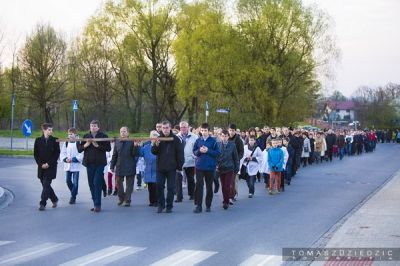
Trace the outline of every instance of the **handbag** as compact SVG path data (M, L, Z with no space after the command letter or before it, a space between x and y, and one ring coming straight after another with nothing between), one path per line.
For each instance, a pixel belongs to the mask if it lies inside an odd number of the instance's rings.
M247 181L249 178L249 176L247 172L247 167L249 163L249 160L246 164L245 166L244 162L241 167L239 175L239 179L242 179ZM250 156L251 158L254 153L257 147L258 146L255 146Z

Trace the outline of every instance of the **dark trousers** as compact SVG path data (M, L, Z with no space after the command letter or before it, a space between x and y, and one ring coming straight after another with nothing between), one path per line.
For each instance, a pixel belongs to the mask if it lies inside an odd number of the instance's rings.
M195 168L193 167L184 167L183 169L185 173L187 180L187 185L188 193L189 197L194 197L195 182L194 180Z
M170 170L172 171L160 172L157 171L157 192L158 206L163 208L172 209L173 205L173 200L175 192L175 182L176 170ZM165 199L165 182L167 182L167 196Z
M101 207L101 194L103 185L105 188L104 171L104 166L89 165L88 164L87 169L88 182L91 193L92 198L94 205L94 207Z
M196 170L196 174L195 195L195 205L200 206L201 208L203 200L204 180L206 184L206 200L205 198L206 207L211 207L212 200L213 198L213 194L212 187L215 173L213 172L215 171L210 171Z
M136 175L137 181L137 187L141 187L142 185L142 172L140 172Z
M121 202L125 201L126 203L130 203L131 201L131 196L133 191L134 181L134 176L132 175L133 176L120 177L122 176L117 176L117 188L119 200ZM124 188L124 177L126 180L126 191Z
M229 204L229 200L230 196L232 179L233 179L234 175L233 171L228 171L230 172L220 173L219 172L219 176L221 180L221 184L223 197L223 203L225 204Z
M42 189L40 205L46 206L46 203L49 198L53 203L58 201L58 199L52 187L51 186L52 178L46 177L42 177L40 180L42 185Z
M156 183L147 183L148 190L149 194L149 203L153 204L157 203L157 187Z
M176 199L180 201L183 200L183 187L182 189L183 176L181 172L177 172L176 175L176 186L175 190L176 194Z
M264 181L264 183L267 185L265 186L269 186L269 181L270 175L267 173L263 173Z
M327 156L329 159L329 161L332 161L333 157L333 147L327 147L327 152L326 150Z

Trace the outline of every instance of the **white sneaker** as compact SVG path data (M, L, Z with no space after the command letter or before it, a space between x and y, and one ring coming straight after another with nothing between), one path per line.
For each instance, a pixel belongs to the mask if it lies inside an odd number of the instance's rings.
M138 187L137 186L136 191L139 191L143 188L139 187Z

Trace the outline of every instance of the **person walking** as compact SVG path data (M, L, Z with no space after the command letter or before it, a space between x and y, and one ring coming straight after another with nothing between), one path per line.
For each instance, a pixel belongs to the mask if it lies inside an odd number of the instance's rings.
M167 213L172 213L173 201L175 189L175 179L177 171L182 171L184 160L184 156L183 147L180 139L172 133L170 122L164 121L162 124L161 133L159 137L168 137L172 138L172 141L165 141L161 142L158 140L152 140L151 149L152 154L156 155L157 183L158 213L162 213L165 208ZM167 181L167 196L165 199L165 184Z
M143 158L144 160L145 167L144 168L144 181L147 185L148 190L149 194L149 206L156 207L158 206L157 200L156 171L156 157L155 155L151 153L151 141L146 141L143 145L140 150L140 152L139 156ZM155 130L154 130L150 132L150 138L155 138L159 137L159 133Z
M53 126L49 123L45 123L41 125L42 132L42 136L35 139L34 148L34 158L38 166L37 175L42 185L42 189L40 205L39 210L44 211L46 206L47 200L50 199L53 204L52 207L57 208L58 198L51 186L52 180L56 178L57 172L57 161L59 157L60 153L60 145L55 141L58 139L52 136L53 131L52 130Z
M94 207L89 210L96 212L101 212L101 194L103 185L105 185L104 178L104 168L107 164L106 153L107 151L111 151L111 146L109 141L96 142L96 138L108 138L107 134L100 131L100 122L97 120L92 120L90 123L90 132L84 135L83 138L89 139L91 140L80 142L77 147L79 152L84 152L83 163L87 170L88 182L94 206Z
M115 144L111 162L110 166L110 170L115 173L117 181L117 188L119 201L118 206L122 206L129 207L131 203L131 195L133 191L134 182L134 178L136 173L136 168L137 158L139 155L139 149L138 145L133 142L135 141L129 141L123 140L129 138L129 131L128 127L124 126L120 128L120 136L121 140L117 140ZM124 178L126 181L126 191L124 188Z

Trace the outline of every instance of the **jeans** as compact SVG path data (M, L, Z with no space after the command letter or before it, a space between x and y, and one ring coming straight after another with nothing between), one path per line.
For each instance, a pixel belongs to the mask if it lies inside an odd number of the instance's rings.
M40 180L42 185L42 189L40 205L45 206L48 199L50 198L50 199L54 204L54 202L58 202L58 199L54 191L51 186L52 178L46 177L42 177Z
M205 198L206 207L211 207L211 205L213 197L213 192L212 190L213 186L213 182L215 174L214 171L198 170L196 170L196 175L195 196L195 205L202 207L203 198L204 182L205 180L206 186L206 200Z
M71 193L71 197L74 199L76 199L77 193L78 195L79 177L79 171L74 172L68 171L66 171L66 182L69 189Z
M339 153L339 157L341 161L342 160L344 156L344 147L340 147L338 149Z
M93 203L94 203L94 207L101 207L101 195L103 183L105 186L104 177L104 166L89 165L88 164L87 169L88 182L92 197Z
M254 194L254 185L256 177L255 175L250 175L248 179L246 180L249 190L249 194Z
M346 143L347 149L347 155L350 156L351 156L352 152L352 145L353 144L349 143L347 145Z
M162 208L172 209L173 205L173 201L175 190L175 179L176 173L175 169L170 171L164 172L158 172L158 170L156 176L157 174L156 180L157 178L157 192L158 206ZM165 186L165 182L167 182L167 196L165 199L165 192L164 194Z

